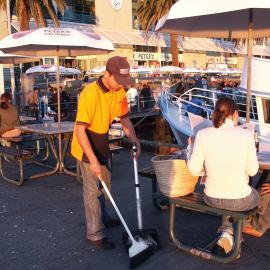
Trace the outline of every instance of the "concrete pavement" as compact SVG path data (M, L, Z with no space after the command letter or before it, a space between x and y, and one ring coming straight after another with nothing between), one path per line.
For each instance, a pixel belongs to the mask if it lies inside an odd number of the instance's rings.
M128 256L125 252L121 239L123 228L119 227L107 230L109 238L116 242L116 249L109 251L101 251L94 248L87 242L85 235L85 224L82 197L82 186L72 177L60 174L25 182L25 186L17 187L0 180L0 270L28 270L32 269L45 270L98 270L102 269L119 270L128 269ZM225 265L205 260L177 250L169 241L168 224L168 211L160 212L153 207L151 200L151 181L141 177L142 190L144 227L157 229L162 243L162 248L137 269L153 269L157 270L168 269L194 270L235 269L239 270L264 269L269 269L270 261L270 232L260 239L244 236L244 242L242 248L241 258L233 263ZM128 152L126 149L113 157L113 176L112 193L124 217L131 228L137 228L135 197L133 181L133 164ZM177 209L177 234L184 242L195 243L206 243L213 237L220 222L219 218L185 210ZM143 167L150 163L151 153L144 152L139 161L139 166ZM27 167L26 173L30 173L35 170L32 166ZM110 207L111 214L115 215L114 210ZM9 165L12 170L16 170L14 166Z

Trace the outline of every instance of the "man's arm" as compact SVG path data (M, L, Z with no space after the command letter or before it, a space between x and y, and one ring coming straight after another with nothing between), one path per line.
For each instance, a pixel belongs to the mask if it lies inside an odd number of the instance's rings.
M86 134L86 129L87 127L83 125L76 124L75 130L78 141L84 153L87 157L90 163L90 168L93 174L97 177L99 176L97 175L101 175L101 167L94 153L91 145Z
M120 119L122 127L126 135L131 143L135 143L137 148L136 159L140 156L141 150L140 144L135 132L133 125L130 120L128 116L124 116L126 117Z

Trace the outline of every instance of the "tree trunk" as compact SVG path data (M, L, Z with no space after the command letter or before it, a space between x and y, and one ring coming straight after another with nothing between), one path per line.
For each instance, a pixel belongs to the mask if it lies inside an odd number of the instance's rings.
M24 31L29 30L29 23L28 12L27 7L24 1L21 1L20 5L20 9L19 12L16 13L20 15L18 17L19 21L20 31Z
M172 61L172 65L175 66L179 66L178 53L179 53L178 46L178 35L176 34L170 34L171 49Z
M20 31L24 31L29 30L29 24L27 16L27 14L23 15L21 14L20 18L19 19Z

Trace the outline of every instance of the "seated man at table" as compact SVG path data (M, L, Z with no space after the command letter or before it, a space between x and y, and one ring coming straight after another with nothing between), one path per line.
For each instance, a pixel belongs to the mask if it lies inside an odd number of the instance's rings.
M248 223L244 227L243 232L250 235L257 237L261 237L270 227L270 182L262 185L263 186L259 189L260 201L260 205L257 213L253 215L249 218Z

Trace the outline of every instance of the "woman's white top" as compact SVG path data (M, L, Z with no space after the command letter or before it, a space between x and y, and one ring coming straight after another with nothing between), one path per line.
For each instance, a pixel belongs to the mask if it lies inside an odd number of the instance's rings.
M234 126L234 122L230 119L226 119L225 123L219 128L212 127L201 130L197 133L191 157L188 161L188 168L193 175L201 175L201 171L205 168L206 179L204 192L208 196L215 198L235 199L239 198L243 198L247 196L251 193L251 188L248 183L249 181L249 176L252 176L256 174L258 170L258 163L256 155L256 150L254 140L253 132L240 127Z

